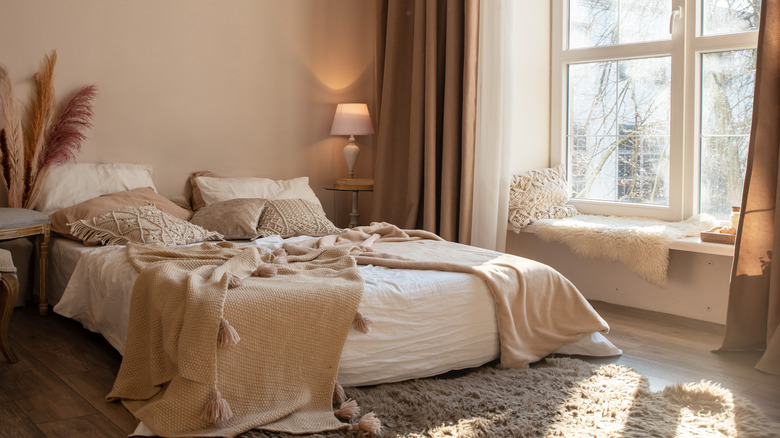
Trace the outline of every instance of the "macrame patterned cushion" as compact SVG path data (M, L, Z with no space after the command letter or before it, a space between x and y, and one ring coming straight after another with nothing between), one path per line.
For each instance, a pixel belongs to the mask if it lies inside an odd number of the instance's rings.
M83 220L68 224L72 235L86 244L117 245L124 245L129 242L142 244L173 245L194 243L209 240L217 240L222 239L222 235L216 232L210 231L164 212L153 206L143 206L139 207L126 207L110 211L92 218Z
M516 231L538 219L561 218L579 214L573 205L567 203L570 198L564 167L560 164L556 167L538 170L532 170L524 174L513 176L510 193L509 220Z
M339 233L341 231L328 219L320 206L312 202L301 199L286 199L282 200L268 200L257 230L262 237L278 235L284 238L302 235L313 236L320 236Z

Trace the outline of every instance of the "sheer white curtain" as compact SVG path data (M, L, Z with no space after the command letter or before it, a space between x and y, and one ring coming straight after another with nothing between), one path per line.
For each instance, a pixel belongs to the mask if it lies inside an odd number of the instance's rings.
M477 115L473 211L471 245L501 251L505 250L508 216L509 185L511 181L511 146L513 138L513 111L514 91L513 80L516 68L513 64L516 60L511 54L516 53L511 36L512 26L507 24L515 12L514 0L492 0L480 2L478 81L477 88Z

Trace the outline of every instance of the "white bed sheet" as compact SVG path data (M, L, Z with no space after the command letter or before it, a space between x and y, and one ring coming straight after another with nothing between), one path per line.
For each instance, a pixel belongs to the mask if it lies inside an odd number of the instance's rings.
M479 366L499 357L499 344L494 306L492 296L484 281L465 273L393 269L374 266L362 266L361 271L366 287L358 310L372 320L370 331L365 334L352 329L347 336L340 363L339 382L346 387L384 383L431 376L452 370ZM132 290L137 273L128 260L125 248L120 246L86 247L74 242L61 242L54 245L67 263L77 260L63 294L54 308L54 312L81 322L88 329L101 334L122 354L127 334ZM619 350L598 332L556 351L560 353L605 356L620 354ZM283 243L282 238L272 237L243 244L275 249Z

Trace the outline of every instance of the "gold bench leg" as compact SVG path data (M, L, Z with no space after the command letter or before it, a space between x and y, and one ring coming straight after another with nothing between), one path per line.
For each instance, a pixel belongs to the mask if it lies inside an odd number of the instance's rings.
M8 342L7 336L10 322L11 314L17 298L18 292L18 280L15 274L0 274L0 351L10 363L16 363L18 359Z

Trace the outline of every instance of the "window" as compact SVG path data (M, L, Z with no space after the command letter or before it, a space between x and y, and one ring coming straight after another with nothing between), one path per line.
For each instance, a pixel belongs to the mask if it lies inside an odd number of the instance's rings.
M553 2L552 111L552 159L566 164L575 205L583 212L590 213L648 216L678 221L701 211L727 220L732 205L740 205L751 121L760 0L563 0Z

